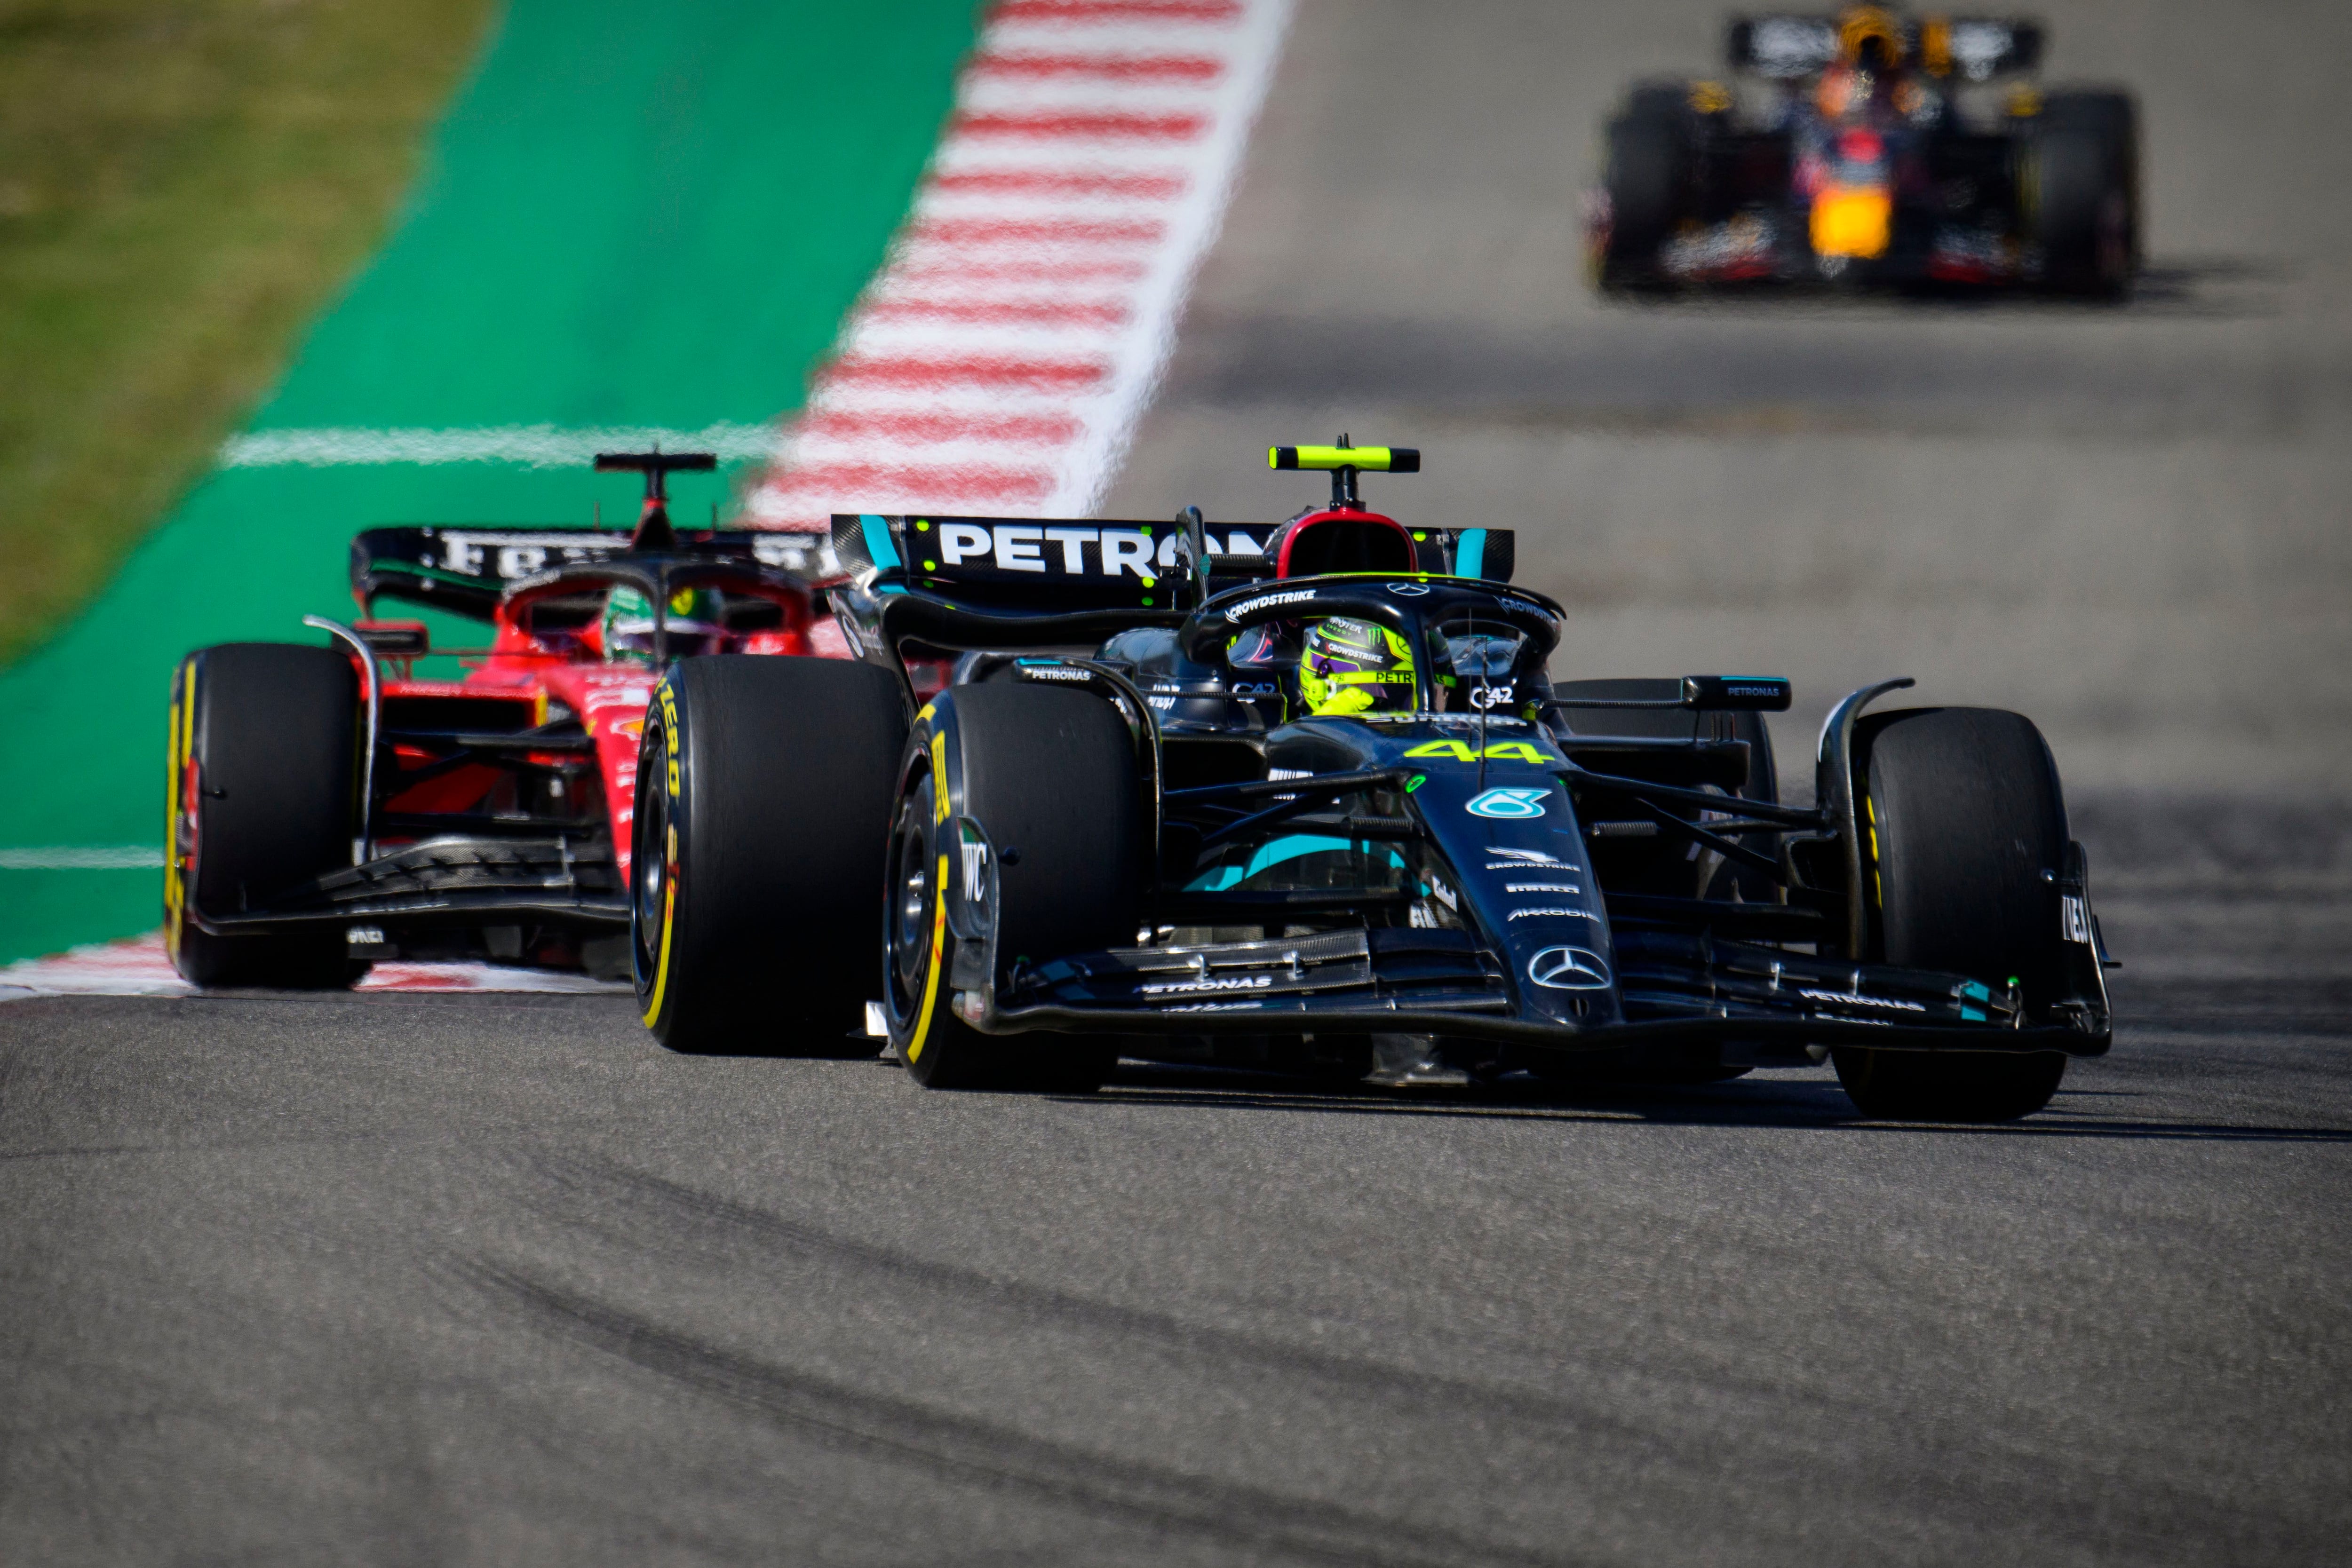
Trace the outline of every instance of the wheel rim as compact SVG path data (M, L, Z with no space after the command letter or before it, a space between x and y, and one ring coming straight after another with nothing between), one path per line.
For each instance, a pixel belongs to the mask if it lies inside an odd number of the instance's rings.
M666 785L667 744L665 739L651 743L640 767L635 801L631 867L634 953L636 980L641 989L651 984L660 952L662 931L669 912L666 900L676 875L676 866L668 861L670 805Z
M928 777L903 799L893 833L890 859L891 885L886 915L893 1019L909 1021L919 1005L929 960L933 900L936 895L929 848L929 825L933 796L931 781Z

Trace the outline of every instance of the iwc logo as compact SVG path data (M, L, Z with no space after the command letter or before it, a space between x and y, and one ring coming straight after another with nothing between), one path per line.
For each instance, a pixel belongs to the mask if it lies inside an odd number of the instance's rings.
M1535 984L1550 989L1586 990L1607 988L1612 983L1607 962L1594 952L1576 946L1557 946L1541 950L1529 960L1528 975Z

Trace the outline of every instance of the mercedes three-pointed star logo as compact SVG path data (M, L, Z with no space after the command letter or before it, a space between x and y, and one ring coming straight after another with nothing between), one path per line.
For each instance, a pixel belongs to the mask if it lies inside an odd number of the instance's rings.
M1594 952L1576 946L1557 946L1541 950L1529 960L1528 976L1535 984L1549 988L1584 990L1607 988L1612 982L1607 962Z

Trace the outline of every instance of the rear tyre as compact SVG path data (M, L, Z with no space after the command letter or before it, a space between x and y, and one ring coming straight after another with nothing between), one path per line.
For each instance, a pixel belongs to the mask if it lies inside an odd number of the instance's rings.
M897 683L873 664L805 658L728 655L683 659L665 675L647 711L638 762L630 870L633 971L644 1022L669 1049L685 1053L871 1056L877 1045L864 1030L864 1004L874 996L872 932L882 913L877 893L906 716Z
M2042 1016L2065 983L2056 892L2042 874L2063 865L2068 836L2055 763L2037 729L2023 716L1986 708L1910 709L1864 718L1857 728L1865 841L1865 885L1872 901L1872 956L1885 963L1958 973L1998 988L2014 981L2022 991L2029 1017ZM2062 1053L1908 1052L1840 1047L1832 1053L1842 1085L1866 1116L1901 1120L2007 1121L2042 1110L2059 1088L2067 1061Z
M2085 91L2052 95L2039 116L2032 149L2033 230L2042 250L2044 284L2053 292L2115 300L2127 293L2139 262L2139 191L2136 105L2126 93Z
M886 935L886 1009L896 1055L924 1087L1090 1093L1109 1077L1118 1061L1117 1038L1046 1032L991 1037L969 1027L953 1011L959 944L945 901L962 896L962 817L980 823L995 850L997 981L1002 984L1016 963L1127 944L1138 927L1148 855L1134 742L1124 721L1108 703L1082 692L1004 683L957 686L930 704L909 735L891 840Z
M179 975L199 987L345 988L365 974L368 965L350 960L344 927L331 921L289 935L217 935L202 930L194 915L229 916L267 907L273 898L317 877L351 865L358 821L359 753L363 737L358 672L341 651L291 644L236 643L197 651L180 663L172 689L164 926L167 950Z
M1693 150L1683 87L1655 85L1636 89L1625 113L1608 123L1604 183L1609 206L1609 225L1599 260L1599 281L1604 289L1622 290L1662 282L1658 254L1686 213Z

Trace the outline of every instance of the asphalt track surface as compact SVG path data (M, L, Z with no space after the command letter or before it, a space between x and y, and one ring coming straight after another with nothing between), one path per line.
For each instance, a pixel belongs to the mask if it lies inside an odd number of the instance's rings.
M2066 768L2120 977L2116 1053L2076 1069L2049 1112L2006 1129L1860 1123L1825 1072L1578 1096L1308 1092L1296 1082L1133 1069L1089 1101L922 1094L884 1063L672 1058L615 998L53 999L0 1006L0 1557L12 1562L2340 1563L2352 1538L2352 870L2339 795L2343 557L2345 147L2311 138L2347 24L2322 7L2273 6L2234 31L2189 6L2057 9L2057 71L2131 79L2148 103L2157 291L2128 310L1598 307L1564 266L1593 121L1625 77L1703 58L1718 18L1706 7L1305 5L1243 191L1114 510L1154 516L1174 489L1233 516L1278 515L1297 499L1232 456L1341 420L1431 450L1422 505L1513 514L1573 496L1577 529L1534 538L1523 580L1583 591L1584 643L1642 672L1770 660L1808 694L1934 653L1938 699L2011 702L2043 717ZM1727 550L1809 538L1828 553L1726 578ZM1948 372L1871 369L1886 340L1929 347ZM2252 423L2222 376L2278 390L2279 416ZM2024 565L1969 543L2010 535L2039 552ZM1285 350L1321 343L1340 378Z

